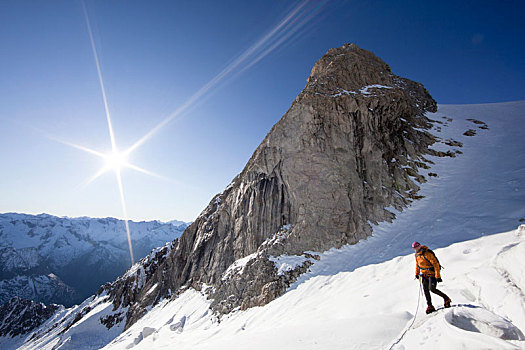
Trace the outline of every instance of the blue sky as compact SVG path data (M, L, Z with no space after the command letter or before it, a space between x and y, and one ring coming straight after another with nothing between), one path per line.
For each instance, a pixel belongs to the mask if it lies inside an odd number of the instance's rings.
M136 220L193 220L215 194L223 190L242 169L254 150L304 87L312 66L328 49L352 42L375 53L390 65L394 73L423 83L437 101L442 104L499 102L525 99L525 27L522 17L525 7L522 1L441 1L437 3L406 1L101 1L85 0L98 57L118 149L126 149L165 120L166 124L130 154L129 162L163 177L155 177L130 169L122 169L122 182L129 218ZM63 144L70 142L105 154L111 150L107 121L92 48L81 1L12 1L0 1L0 152L0 212L48 213L61 216L123 217L117 182L113 172L107 172L86 186L82 185L104 165L102 158ZM269 36L286 18L290 19L282 31ZM173 116L182 105L185 113Z

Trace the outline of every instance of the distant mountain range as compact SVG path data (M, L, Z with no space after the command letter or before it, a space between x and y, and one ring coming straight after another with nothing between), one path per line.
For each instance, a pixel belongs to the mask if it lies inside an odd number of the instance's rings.
M114 279L130 267L130 257L124 221L112 218L64 218L45 214L35 215L8 213L0 215L0 303L5 303L14 296L39 302L61 304L68 306L78 303L96 292L101 285ZM129 221L134 256L137 260L143 257L153 249L179 237L188 225L180 220L167 223L157 221L143 222L135 222Z

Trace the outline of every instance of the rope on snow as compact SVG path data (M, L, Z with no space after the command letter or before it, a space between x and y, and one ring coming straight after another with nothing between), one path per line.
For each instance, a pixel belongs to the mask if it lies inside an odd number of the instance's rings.
M413 325L415 321L419 307L422 291L422 282L420 277L419 279L419 289L417 305L415 313L411 323L405 330L397 340L390 346L389 350L392 350L394 346L398 344L402 339L408 331Z

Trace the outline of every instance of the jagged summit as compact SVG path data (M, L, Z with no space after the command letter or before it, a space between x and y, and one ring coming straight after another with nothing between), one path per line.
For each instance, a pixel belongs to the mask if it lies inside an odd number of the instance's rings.
M152 306L167 298L175 298L188 287L203 291L212 301L210 308L219 315L239 308L243 309L266 304L282 294L318 258L314 253L354 243L372 234L371 223L394 219L394 214L385 208L391 207L401 210L418 197L419 183L426 179L417 172L429 162L424 155L437 153L428 148L437 139L425 130L433 126L423 112L436 110L436 103L422 85L394 75L383 61L368 51L349 44L330 50L316 63L306 86L283 117L270 131L241 172L223 192L214 197L202 213L184 232L180 238L155 251L114 282L104 285L93 299L87 300L75 311L79 317L60 319L55 326L65 331L101 303L111 303L112 307L100 319L100 323L113 330L125 324L126 330L146 313ZM292 256L294 262L286 268L277 268L275 263Z
M220 313L226 313L238 307L246 308L267 303L284 292L291 283L312 264L315 257L304 252L321 251L359 241L371 234L370 222L390 220L395 216L384 208L392 206L400 210L417 196L418 183L425 180L416 171L427 162L423 155L431 152L428 148L435 140L425 129L431 126L423 111L435 111L436 103L420 84L393 75L387 65L373 54L352 44L331 50L316 63L307 85L284 116L272 129L254 153L244 169L221 194L217 195L197 219L171 247L157 259L148 259L145 276L128 276L117 281L106 289L118 307L129 307L126 317L127 328L144 314L148 306L186 287L200 288L211 285L209 292L214 301L211 308ZM304 260L294 268L284 272L278 272L272 259L284 255L298 255ZM127 286L135 289L125 295L128 302L121 303L121 293ZM242 267L237 268L239 258L243 261Z
M329 94L336 93L338 89L344 89L350 91L356 91L365 86L374 84L393 85L391 69L386 63L371 52L360 48L354 44L346 44L341 47L330 49L321 59L316 62L307 81L311 88L316 88L318 92Z
M382 60L371 52L363 49L354 44L346 44L341 47L331 49L314 65L304 92L333 96L348 93L365 96L371 94L374 90L398 87L417 101L410 100L411 104L421 112L429 111L434 113L437 107L435 102L430 96L422 84L411 81L393 74L390 67Z
M413 128L430 128L430 122L423 116L423 112L436 110L436 103L421 84L393 75L387 65L375 55L352 44L347 44L340 48L330 50L315 65L306 87L297 98L291 108L275 126L256 151L241 175L245 177L265 175L273 178L277 177L285 187L281 197L289 197L292 205L289 211L283 211L282 225L291 224L308 242L300 242L295 240L283 250L288 253L297 253L308 250L325 250L335 246L355 242L369 233L369 226L356 218L365 216L374 223L391 217L381 209L391 204L400 210L416 193L418 188L401 168L409 165L415 174L425 160L415 163L424 154L429 152L428 146L435 141L430 134ZM361 206L370 207L363 213ZM305 235L305 229L313 232ZM330 237L317 237L323 234Z

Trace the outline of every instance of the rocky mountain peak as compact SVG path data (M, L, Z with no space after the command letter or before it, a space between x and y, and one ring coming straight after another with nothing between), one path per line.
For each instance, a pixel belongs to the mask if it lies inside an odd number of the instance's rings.
M390 68L385 62L369 51L360 48L354 44L346 44L341 47L330 49L320 60L316 62L308 79L309 87L319 93L332 94L336 93L341 89L348 91L357 91L362 87L375 84L379 84L389 86L393 86L393 75Z
M427 111L437 111L437 105L422 84L394 75L389 66L381 59L371 52L363 49L354 44L346 44L341 47L331 49L314 65L304 92L319 94L327 96L335 96L340 94L369 95L375 91L396 88L402 90L410 101L411 107L416 109L415 113L421 113Z
M352 44L347 44L342 47L330 50L316 63L306 86L283 117L272 129L254 153L244 169L223 192L214 197L208 206L169 251L158 259L147 260L147 275L140 277L140 288L126 294L130 306L127 313L127 327L143 315L149 305L183 288L192 287L198 289L209 286L209 296L214 299L212 307L217 313L226 313L238 307L246 308L267 303L284 292L289 285L311 265L316 256L305 252L320 251L355 243L371 234L371 223L392 219L395 215L384 208L393 207L400 210L417 197L418 183L426 180L417 173L418 168L426 166L424 155L431 152L428 147L436 140L423 130L432 126L423 112L436 110L436 103L421 84L394 75L386 63L373 54ZM281 270L275 265L281 256L297 256L300 262L288 269ZM138 277L133 276L116 282L111 290L124 290L126 286L137 286ZM122 300L117 292L113 298Z
M371 224L393 219L395 215L386 208L392 207L401 210L418 197L419 184L427 180L417 170L428 167L425 155L437 153L429 148L436 140L427 130L433 125L423 112L436 110L436 103L422 85L393 74L387 64L373 54L352 44L347 44L342 47L330 50L315 64L307 84L290 108L264 139L242 171L223 192L215 196L201 214L184 232L180 238L151 254L114 282L103 286L94 300L110 300L113 304L113 312L100 321L109 328L122 323L129 327L145 314L151 306L167 298L174 298L189 287L200 290L213 299L211 308L218 315L265 304L280 296L317 258L315 253L357 242L372 234ZM79 319L90 310L79 308Z

